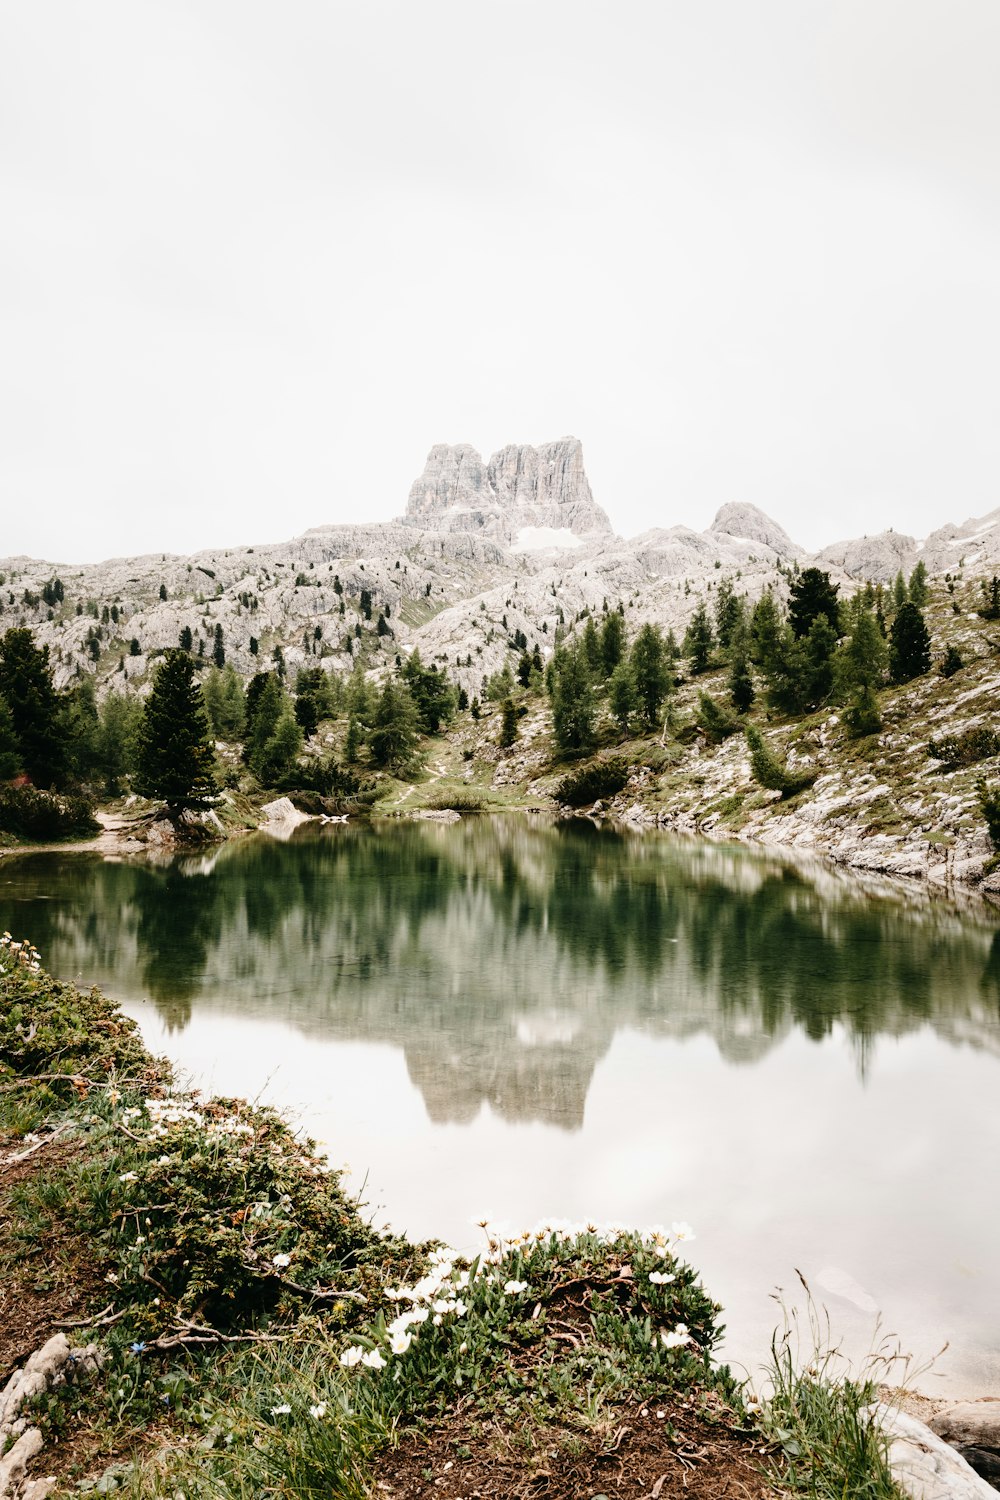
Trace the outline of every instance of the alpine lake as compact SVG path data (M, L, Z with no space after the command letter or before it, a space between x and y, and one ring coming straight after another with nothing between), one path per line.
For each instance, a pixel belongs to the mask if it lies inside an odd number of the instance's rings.
M83 852L16 855L0 862L0 926L35 943L49 972L112 995L188 1082L217 1093L259 1098L293 1113L349 1176L375 1220L476 1253L484 1215L514 1231L544 1218L694 1225L688 1255L726 1311L726 1359L755 1374L783 1317L774 1291L802 1306L801 1272L837 1338L856 1360L883 1335L897 1334L922 1371L915 1383L932 1394L1000 1393L1000 916L989 907L746 849L511 815L506 818L301 828L285 843L262 835L176 858L109 859Z

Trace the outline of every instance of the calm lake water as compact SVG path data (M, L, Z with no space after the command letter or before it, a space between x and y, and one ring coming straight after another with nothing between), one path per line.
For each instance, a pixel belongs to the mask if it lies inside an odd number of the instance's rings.
M1000 921L987 909L960 910L922 895L732 848L513 818L377 828L301 829L288 844L257 837L207 854L158 863L106 861L86 854L32 855L0 862L0 926L34 941L52 973L102 987L139 1021L150 1046L174 1059L200 1086L290 1105L351 1175L375 1216L415 1236L436 1235L475 1250L483 1211L518 1228L546 1215L695 1225L690 1257L726 1310L728 1357L756 1370L780 1313L769 1295L779 1286L793 1293L800 1268L851 1350L867 1348L876 1310L919 1359L952 1345L920 1384L931 1391L1000 1392Z

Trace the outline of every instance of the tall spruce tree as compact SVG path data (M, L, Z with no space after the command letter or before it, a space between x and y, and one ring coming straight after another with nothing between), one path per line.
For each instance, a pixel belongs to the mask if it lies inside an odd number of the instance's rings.
M930 671L931 661L930 637L921 610L907 599L899 608L890 631L889 655L890 675L893 683L903 683Z
M608 680L624 657L626 636L624 620L618 610L612 610L605 618L601 634L602 673Z
M697 607L690 621L685 635L684 648L692 673L699 674L706 671L711 664L712 654L715 644L714 632L703 600Z
M839 636L839 621L838 586L831 583L829 573L814 567L803 570L791 585L789 596L788 620L796 639L802 639L807 635L814 619L821 615L825 616L835 635Z
M595 707L592 681L584 652L579 646L561 652L553 659L552 700L553 733L560 752L565 755L583 754L592 749L595 742Z
M658 720L661 706L669 691L670 677L663 640L659 628L647 622L640 629L633 643L629 658L636 696L647 723L652 727Z
M164 799L173 818L185 808L200 805L217 790L213 769L214 757L208 722L200 686L194 680L195 668L190 656L182 650L172 649L166 652L145 705L138 738L136 788L144 796Z
M419 732L419 715L407 684L388 678L376 703L369 743L372 760L376 766L393 770L403 767L413 754Z
M6 700L18 741L21 767L37 785L47 787L58 783L66 771L67 759L59 722L61 703L54 686L47 645L41 648L35 646L31 631L24 626L7 631L0 639L0 695Z

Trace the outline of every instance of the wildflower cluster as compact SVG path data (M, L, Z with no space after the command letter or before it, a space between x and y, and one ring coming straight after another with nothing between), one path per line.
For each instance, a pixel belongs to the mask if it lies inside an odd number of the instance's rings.
M14 940L9 932L5 931L0 937L0 972L9 972L17 967L32 974L38 974L41 970L40 954L29 942Z

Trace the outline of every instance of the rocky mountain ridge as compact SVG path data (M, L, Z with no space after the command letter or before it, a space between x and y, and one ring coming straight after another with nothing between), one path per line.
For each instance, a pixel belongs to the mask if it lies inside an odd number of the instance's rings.
M48 646L60 688L92 672L100 689L146 690L152 660L190 629L194 654L207 662L220 641L226 660L247 676L280 659L291 677L303 664L346 673L359 661L374 671L412 649L446 667L471 695L510 658L518 632L548 655L558 631L570 628L582 613L622 604L630 624L649 619L681 632L698 602L727 577L752 601L769 585L783 593L789 569L819 561L847 593L862 579L887 581L922 557L931 573L1000 568L1000 513L938 530L923 543L893 532L830 546L813 558L755 505L726 503L704 533L682 525L656 527L628 540L617 535L592 495L578 440L566 438L539 446L508 445L486 461L469 445L436 445L410 491L405 515L395 522L320 526L289 542L201 551L188 557L154 554L73 567L21 557L0 560L0 630L25 623Z

